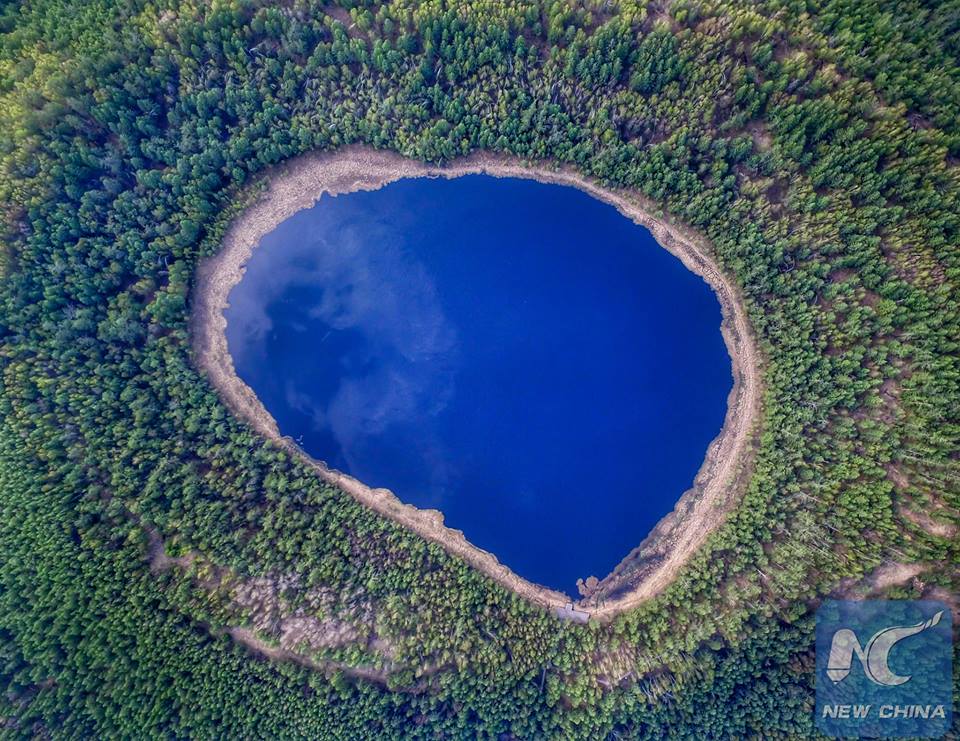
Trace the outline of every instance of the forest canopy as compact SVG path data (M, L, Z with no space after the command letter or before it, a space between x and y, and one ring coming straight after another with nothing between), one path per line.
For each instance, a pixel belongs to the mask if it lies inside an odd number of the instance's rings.
M0 6L0 637L3 732L11 737L148 737L613 739L812 736L813 612L826 595L925 597L956 603L960 514L960 4L860 0L763 1L506 0L341 2L39 0ZM741 503L664 593L609 623L566 624L318 479L306 465L232 416L192 359L189 320L196 265L217 250L230 219L257 194L270 168L301 154L360 144L439 164L481 150L566 165L603 183L635 191L710 241L717 262L739 287L763 358L764 411Z

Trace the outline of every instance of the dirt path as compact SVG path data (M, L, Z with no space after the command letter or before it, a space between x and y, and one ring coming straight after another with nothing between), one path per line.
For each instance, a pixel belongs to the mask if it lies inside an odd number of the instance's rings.
M340 662L328 661L319 662L301 654L269 644L261 639L252 631L246 628L238 627L231 627L226 630L227 634L235 641L241 644L254 653L268 659L276 661L289 661L313 670L323 672L329 675L338 671L349 677L379 684L386 686L388 676L386 672L372 667L353 667Z
M567 596L532 583L516 575L492 554L469 543L460 531L444 527L442 513L402 504L389 490L372 488L309 457L289 439L282 437L276 423L253 392L237 375L226 343L224 310L230 290L241 280L246 262L263 237L296 212L312 206L322 196L377 189L398 179L416 177L454 177L477 173L573 186L615 207L627 217L649 229L659 243L715 289L724 314L721 330L732 360L734 383L722 432L711 444L693 487L681 497L675 509L594 591L594 596L616 595L581 606L595 618L609 618L662 592L735 504L749 469L751 443L761 407L759 359L738 291L716 267L707 244L694 234L651 215L652 206L633 193L607 189L573 171L491 154L478 154L438 168L390 153L352 146L338 152L306 155L272 171L267 191L229 226L221 252L201 264L196 275L191 326L196 361L231 409L260 432L310 463L324 480L344 490L360 502L438 544L523 597L555 611L571 601Z
M372 667L357 667L333 660L317 660L279 645L274 645L259 637L255 631L247 627L231 626L221 629L215 629L206 621L199 621L211 635L219 635L222 631L254 653L267 659L291 661L305 667L331 675L338 670L348 677L374 682L385 685L388 678L387 671ZM189 568L199 555L195 552L179 557L171 557L166 552L164 541L156 529L141 524L148 536L148 545L147 556L150 569L155 574L163 572L175 567L182 570ZM207 584L205 588L215 588L217 584Z

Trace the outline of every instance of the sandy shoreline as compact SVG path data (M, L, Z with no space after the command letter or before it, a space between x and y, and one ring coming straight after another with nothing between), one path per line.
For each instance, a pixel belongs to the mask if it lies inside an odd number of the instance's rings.
M194 286L191 331L196 362L212 382L229 408L260 432L308 462L324 480L344 490L360 502L441 546L527 599L554 610L572 601L568 596L520 578L490 553L470 544L460 531L444 527L442 513L403 504L387 489L374 489L309 457L289 439L281 436L275 421L250 388L237 375L226 343L224 311L230 290L242 279L245 264L263 236L296 212L313 205L324 193L333 195L375 189L401 178L429 176L455 177L479 172L498 177L517 177L576 187L611 205L633 221L648 228L659 243L715 289L724 314L721 330L731 358L734 380L723 430L711 444L693 487L680 498L674 511L608 576L601 581L588 605L579 606L596 618L608 618L662 592L736 502L750 462L750 450L761 401L758 354L737 291L718 270L704 241L651 215L646 204L629 192L608 190L569 169L555 169L545 164L524 165L518 159L483 153L438 168L394 154L352 146L337 152L306 155L275 169L270 176L268 189L229 225L221 251L199 265Z

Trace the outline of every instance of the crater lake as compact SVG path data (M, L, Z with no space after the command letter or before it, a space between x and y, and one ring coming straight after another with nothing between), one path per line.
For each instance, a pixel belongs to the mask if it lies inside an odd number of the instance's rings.
M529 581L573 594L577 577L604 576L644 538L692 484L710 443L720 433L732 384L731 362L720 332L721 305L710 287L617 210L574 188L473 174L452 180L422 178L397 181L375 191L328 197L285 221L262 240L229 298L226 334L235 369L287 434L309 454L373 487L390 488L403 502L444 512L445 522Z

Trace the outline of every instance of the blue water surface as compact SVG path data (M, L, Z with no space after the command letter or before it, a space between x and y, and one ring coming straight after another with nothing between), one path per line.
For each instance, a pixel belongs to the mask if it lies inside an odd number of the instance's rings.
M606 205L573 188L477 175L454 179L405 179L375 191L328 198L288 219L263 239L229 298L227 340L239 376L251 386L282 429L310 454L372 486L390 488L406 503L442 510L448 523L530 581L575 594L576 578L607 574L672 508L693 480L711 440L720 432L732 383L731 364L720 333L721 307L708 286L656 243L650 233Z

